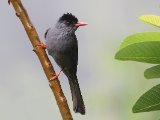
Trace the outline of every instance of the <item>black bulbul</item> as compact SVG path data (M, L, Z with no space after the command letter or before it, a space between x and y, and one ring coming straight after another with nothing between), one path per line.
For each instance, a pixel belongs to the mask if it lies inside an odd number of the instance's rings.
M75 112L78 112L82 114L85 114L85 106L82 97L81 92L76 74L77 74L78 55L78 44L75 32L79 26L83 26L87 25L86 23L82 22L78 22L78 20L75 16L70 13L66 13L68 14L63 14L59 19L57 23L56 23L54 27L48 29L45 34L46 43L46 47L48 51L49 55L51 55L54 59L63 72L67 77L69 81L71 92L72 94L73 108ZM58 75L52 76L54 77L50 80L54 80L60 73L56 74Z

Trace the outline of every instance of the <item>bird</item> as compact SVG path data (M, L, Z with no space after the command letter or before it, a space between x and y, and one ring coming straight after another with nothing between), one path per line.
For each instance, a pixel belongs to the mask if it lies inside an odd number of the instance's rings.
M58 20L56 24L52 27L46 30L44 37L45 37L46 43L46 48L48 52L49 55L52 56L55 61L61 69L61 70L58 74L54 75L53 76L50 80L53 80L57 78L62 71L67 76L70 86L70 88L72 96L73 105L73 109L75 113L79 113L83 115L85 114L85 107L81 92L80 87L78 81L77 75L78 55L78 42L75 33L78 27L87 25L87 23L83 22L78 22L78 19L71 13L64 13Z

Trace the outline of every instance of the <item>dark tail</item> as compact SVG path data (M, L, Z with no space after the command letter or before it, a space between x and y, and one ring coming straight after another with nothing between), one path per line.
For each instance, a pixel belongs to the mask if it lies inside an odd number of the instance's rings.
M73 110L77 113L78 112L82 114L83 116L85 113L85 107L81 93L81 92L78 81L77 79L72 80L74 79L69 79L69 82L72 95L73 106Z

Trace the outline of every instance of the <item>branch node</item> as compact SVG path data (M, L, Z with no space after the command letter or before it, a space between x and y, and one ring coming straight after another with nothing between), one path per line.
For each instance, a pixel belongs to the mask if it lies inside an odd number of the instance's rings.
M30 28L31 29L35 28L34 27L31 23Z
M52 64L50 62L46 62L46 64L48 67L48 68L52 67Z
M30 30L33 30L34 29L33 25L28 24L30 25L28 26Z
M52 85L49 81L49 85L51 89L52 87Z
M32 52L33 50L36 54L40 51L38 50L40 46L38 45L34 45L33 49Z
M37 55L37 53L36 49L31 50L36 53Z
M8 4L10 5L11 1L12 0L8 0Z
M30 31L32 31L34 27L31 23L26 23L27 26Z
M65 102L66 100L66 98L60 97L61 102Z
M16 16L19 17L20 17L20 13L16 12Z

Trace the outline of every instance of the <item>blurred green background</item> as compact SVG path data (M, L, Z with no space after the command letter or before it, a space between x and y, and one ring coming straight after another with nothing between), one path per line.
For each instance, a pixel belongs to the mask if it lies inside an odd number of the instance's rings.
M67 98L73 116L75 120L160 120L159 112L155 112L134 114L132 112L132 106L141 95L153 86L159 83L159 80L146 80L143 75L144 69L152 65L133 62L123 62L114 59L114 56L120 44L125 37L129 35L137 32L154 31L158 31L159 29L145 24L137 20L138 17L145 14L155 14L159 15L160 11L160 0L113 0L83 0L79 1L71 0L48 0L42 1L34 0L24 0L22 1L30 17L37 30L42 41L44 41L44 33L46 29L53 25L62 14L67 12L71 12L79 18L79 21L84 21L90 24L89 25L78 29L76 33L79 41L79 53L78 76L83 96L86 106L86 115L75 114L72 109L72 101L68 81L62 73L60 79L63 90ZM42 69L36 56L32 50L32 47L24 30L12 7L7 4L7 0L1 0L0 5L0 42L1 40L0 50L0 120L62 120L54 98ZM50 58L58 72L59 70L51 57Z

